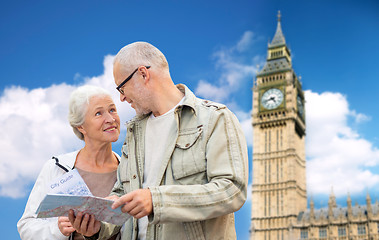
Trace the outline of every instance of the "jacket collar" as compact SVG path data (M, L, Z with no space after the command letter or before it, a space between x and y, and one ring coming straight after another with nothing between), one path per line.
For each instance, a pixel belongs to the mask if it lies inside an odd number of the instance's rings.
M177 106L177 109L184 106L190 107L194 111L195 115L197 115L195 105L196 101L196 97L194 94L186 85L182 84L177 84L176 87L185 95L183 103ZM125 123L126 126L128 127L132 127L135 123L144 119L148 117L151 113L150 111L150 113L142 115L138 115L134 117L130 120Z
M57 156L59 163L65 167L70 170L73 169L74 166L76 161L77 156L80 150L75 150L77 151L72 152ZM113 151L113 153L117 158L120 163L120 159L121 159L119 155Z
M197 115L195 105L196 101L196 97L193 93L186 85L182 84L176 84L177 87L183 94L184 92L185 98L182 104L177 107L177 108L181 106L185 106L189 107L194 110L195 115Z
M73 169L73 168L75 164L76 158L79 152L79 150L76 150L76 151L61 155L57 156L59 163L65 167L70 170Z

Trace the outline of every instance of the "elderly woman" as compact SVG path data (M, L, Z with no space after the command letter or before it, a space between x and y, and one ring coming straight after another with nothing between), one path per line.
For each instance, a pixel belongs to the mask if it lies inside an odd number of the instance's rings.
M48 240L67 239L84 239L84 237L75 231L67 217L50 218L46 219L37 219L35 213L40 203L47 193L47 185L53 180L70 170L76 168L91 192L94 196L105 197L109 195L117 178L116 173L119 162L119 156L112 151L112 142L117 141L120 133L120 120L114 103L109 93L101 88L89 85L80 87L71 94L69 105L69 120L74 132L79 138L85 142L85 146L81 149L76 151L58 156L46 162L38 177L30 195L23 215L17 225L22 240L31 239L44 239Z

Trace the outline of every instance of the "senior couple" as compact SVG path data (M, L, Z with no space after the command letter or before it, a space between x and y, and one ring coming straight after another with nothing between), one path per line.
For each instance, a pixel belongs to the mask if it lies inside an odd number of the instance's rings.
M230 110L221 104L197 98L185 85L173 83L166 58L157 48L146 42L135 42L122 48L115 57L113 70L114 80L122 102L127 101L136 111L136 116L127 123L127 135L121 151L121 157L112 151L111 143L117 141L120 131L120 120L114 103L108 92L100 88L92 86L83 86L74 91L70 97L69 110L69 120L74 132L85 144L83 148L74 152L55 157L46 162L31 192L23 215L17 224L18 230L22 239L118 239L126 240L177 239L228 239L236 239L234 220L234 212L241 208L246 199L248 176L248 159L245 138L238 120ZM35 211L47 192L46 185L53 179L76 168L94 195L114 200L112 208L122 207L122 211L133 216L122 226L118 226L96 220L93 216L79 212L75 216L72 210L65 216L56 218L36 219Z

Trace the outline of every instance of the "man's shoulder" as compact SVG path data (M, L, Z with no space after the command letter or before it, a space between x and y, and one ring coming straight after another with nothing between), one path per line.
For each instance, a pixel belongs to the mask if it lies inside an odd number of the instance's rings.
M208 100L200 99L200 103L203 107L208 108L210 109L208 110L216 110L227 109L226 105L212 101Z

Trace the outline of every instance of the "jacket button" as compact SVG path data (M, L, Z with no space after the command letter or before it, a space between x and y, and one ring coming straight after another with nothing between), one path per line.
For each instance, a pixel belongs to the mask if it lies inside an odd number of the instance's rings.
M128 130L131 132L134 130L131 128Z
M136 179L136 175L133 175L133 179Z

